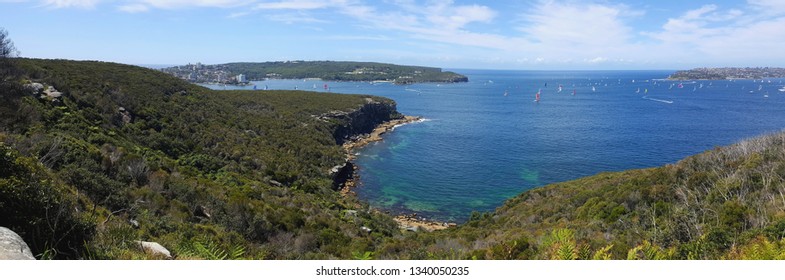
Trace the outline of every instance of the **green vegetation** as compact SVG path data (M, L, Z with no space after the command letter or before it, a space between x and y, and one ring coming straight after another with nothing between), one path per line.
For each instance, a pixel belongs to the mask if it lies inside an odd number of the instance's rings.
M394 107L394 101L378 97L289 91L212 91L145 68L109 63L50 60L14 59L20 74L14 77L15 87L2 94L12 102L2 103L3 122L0 131L1 164L0 181L0 223L20 233L38 257L69 258L127 259L150 258L135 247L135 240L155 241L170 249L176 258L351 258L353 252L372 251L382 238L398 231L390 217L372 213L354 199L342 197L332 189L331 168L346 161L334 133L352 120L331 117L372 105ZM53 87L63 95L55 98L29 86L34 82ZM346 217L345 209L358 210L356 216ZM373 229L372 234L362 230L362 225Z
M38 258L79 259L138 259L161 258L143 253L136 244L137 240L159 242L178 259L682 259L782 259L785 255L785 132L747 140L728 147L717 148L664 167L601 174L527 191L512 199L492 213L474 213L467 224L436 232L402 232L389 216L372 211L364 203L334 191L330 168L345 162L345 155L338 145L357 125L350 114L368 106L386 107L376 121L397 117L393 101L379 97L288 91L212 91L152 70L120 64L58 60L7 59L13 69L3 81L0 126L0 224L21 234ZM34 82L53 89L33 88Z
M775 78L785 77L785 68L760 67L750 68L726 67L724 68L696 68L689 70L684 70L678 71L668 77L671 80L714 80L737 79L752 79Z
M192 80L203 82L229 82L235 76L241 74L246 75L248 80L262 80L267 78L280 79L296 79L317 78L329 81L387 81L399 84L405 84L427 82L464 82L468 81L467 77L453 72L444 72L439 68L414 66L405 66L381 63L363 62L317 61L287 61L285 62L244 63L231 63L215 65L189 65L165 68L163 71L185 79L190 76Z

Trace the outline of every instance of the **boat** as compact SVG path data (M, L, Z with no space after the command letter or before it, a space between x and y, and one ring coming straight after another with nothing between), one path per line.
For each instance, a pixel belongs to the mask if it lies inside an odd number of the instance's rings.
M648 88L644 89L644 94L647 94L648 93L648 89L646 89Z
M783 92L785 92L785 87L778 89L778 91Z
M640 88L637 88L636 93L640 93Z
M540 100L540 91L538 91L535 96L535 98L534 102L539 102Z
M508 92L506 89L504 92L504 96L508 96Z
M573 89L572 95L574 96L576 93L576 89Z
M658 98L651 98L647 96L644 96L641 98L645 99L660 102L664 103L671 104L674 102L670 100L656 99Z
M592 92L596 92L596 89L593 85L592 88ZM784 89L785 89L784 87L783 89ZM784 90L782 91L785 91L785 90Z

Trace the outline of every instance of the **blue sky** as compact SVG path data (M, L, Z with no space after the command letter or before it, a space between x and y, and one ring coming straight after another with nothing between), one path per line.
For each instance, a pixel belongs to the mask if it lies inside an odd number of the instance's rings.
M785 0L675 1L600 0L596 1L548 0L535 1L362 0L0 0L0 27L5 28L22 56L29 57L109 61L133 64L182 64L193 62L212 64L243 61L328 60L370 61L455 68L512 69L678 69L706 66L785 66Z

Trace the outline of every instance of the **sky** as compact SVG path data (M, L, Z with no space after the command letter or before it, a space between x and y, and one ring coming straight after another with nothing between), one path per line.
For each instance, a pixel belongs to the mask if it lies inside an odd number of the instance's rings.
M0 0L0 28L5 28L22 57L109 61L131 64L166 64L248 62L307 60L366 61L448 68L543 70L639 69L686 69L698 67L751 66L785 67L785 0L677 0L646 1L630 0L538 0L532 1L390 0L100 0Z

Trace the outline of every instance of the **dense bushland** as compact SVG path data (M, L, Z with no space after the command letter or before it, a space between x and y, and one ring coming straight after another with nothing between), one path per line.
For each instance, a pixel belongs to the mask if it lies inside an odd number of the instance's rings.
M394 105L390 100L377 97L289 91L213 91L181 81L166 74L143 68L112 63L16 59L18 86L2 95L12 101L1 105L4 121L0 131L0 147L9 153L4 160L15 167L1 174L3 195L0 205L4 226L27 233L35 242L33 250L40 257L73 258L146 258L134 246L133 240L147 240L159 242L177 254L184 252L193 257L197 243L229 251L241 247L245 258L350 258L352 253L372 250L381 236L390 236L397 230L390 218L372 213L351 198L343 198L332 189L331 167L344 162L345 156L335 140L332 132L346 121L319 116L337 111L351 112L370 102ZM37 82L62 93L58 98L29 86ZM57 221L62 228L48 229ZM58 239L77 240L66 244ZM350 215L344 210L360 210ZM363 226L373 229L369 234Z

